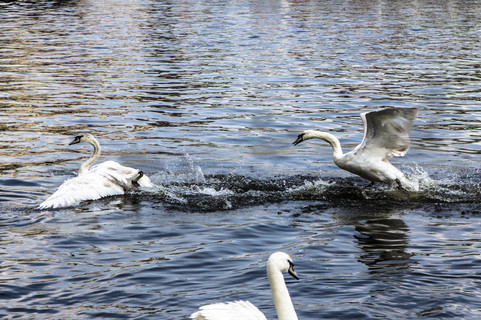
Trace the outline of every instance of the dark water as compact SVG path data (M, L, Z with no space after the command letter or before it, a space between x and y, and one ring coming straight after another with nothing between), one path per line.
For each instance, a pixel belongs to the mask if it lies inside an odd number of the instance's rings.
M273 251L287 251L293 258L301 281L286 280L300 319L481 319L481 184L479 160L481 155L481 1L73 1L0 1L0 301L0 317L7 319L185 319L202 304L241 299L252 301L271 319L276 318L265 273L265 261ZM336 134L348 151L363 139L360 113L383 106L420 107L411 138L411 148L405 157L391 161L423 186L419 192L405 192L381 185L367 187L367 182L335 167L329 146L319 140L291 146L299 131L312 127ZM34 208L77 170L90 151L88 147L66 145L77 131L89 131L98 137L103 148L102 160L109 159L144 170L157 187L54 211L39 211Z

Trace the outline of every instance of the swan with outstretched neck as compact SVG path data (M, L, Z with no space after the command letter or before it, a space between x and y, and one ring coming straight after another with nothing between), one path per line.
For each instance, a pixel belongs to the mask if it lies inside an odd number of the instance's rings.
M267 273L273 299L277 314L279 320L298 320L297 316L284 279L283 272L287 272L293 277L298 280L299 278L294 270L294 265L290 256L283 252L274 252L269 258L267 264ZM235 302L218 303L202 306L199 310L191 315L191 319L198 320L266 320L265 315L256 307L251 303L247 301L233 301Z
M136 186L148 187L152 187L153 185L149 178L140 170L120 165L119 163L112 161L107 161L91 168L92 164L96 162L100 156L101 150L99 143L90 133L85 133L75 137L69 145L81 143L87 143L93 146L94 150L90 158L83 163L79 168L77 177L72 178L66 181L49 197L39 205L38 209L59 208L72 206L86 200L96 200L104 197L123 194L128 190Z
M332 146L334 163L340 168L360 176L373 182L396 183L402 188L412 191L418 190L419 186L413 181L408 180L402 172L387 160L393 156L404 156L409 148L409 133L412 128L418 110L415 108L386 108L386 109L360 114L364 124L364 137L361 143L351 151L347 153L343 153L340 141L332 134L315 130L306 130L297 137L293 144L297 145L302 142L314 138L321 139L327 142Z

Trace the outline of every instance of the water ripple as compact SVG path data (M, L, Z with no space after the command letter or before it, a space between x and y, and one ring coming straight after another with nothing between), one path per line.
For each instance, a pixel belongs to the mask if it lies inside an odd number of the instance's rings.
M0 164L0 247L1 317L39 319L143 318L184 319L202 304L237 299L250 300L271 318L276 318L264 265L272 250L290 252L302 281L286 280L300 319L390 319L447 318L479 319L480 186L478 158L481 150L479 68L480 1L444 2L349 1L190 1L174 2L139 0L97 1L48 1L0 1L0 135L2 160ZM387 106L420 108L411 136L411 148L404 158L392 160L402 171L422 184L419 192L408 192L383 184L368 186L368 182L342 171L332 163L332 149L321 141L293 148L292 142L300 131L310 128L328 131L338 136L346 151L361 143L363 131L360 113ZM157 185L151 190L138 189L124 196L107 198L60 210L39 211L34 208L75 172L90 152L89 147L69 148L68 142L79 131L89 131L98 137L103 149L101 161L111 160L142 169Z

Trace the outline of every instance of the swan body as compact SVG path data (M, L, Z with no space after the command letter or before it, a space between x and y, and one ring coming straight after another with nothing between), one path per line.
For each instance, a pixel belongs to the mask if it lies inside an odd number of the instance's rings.
M94 151L91 157L81 165L78 172L78 176L65 181L52 195L39 205L38 209L58 208L72 206L86 200L96 200L104 197L116 195L121 195L136 185L144 187L152 187L153 185L149 178L140 171L140 170L120 165L119 163L112 161L107 161L90 168L91 165L99 158L101 150L98 141L90 134L86 133L76 137L69 145L80 143L89 143L94 147Z
M413 181L408 180L402 172L387 160L393 156L404 156L408 149L410 144L408 135L412 128L418 109L414 108L387 108L382 110L364 113L360 114L364 124L364 137L361 143L351 151L347 153L343 153L339 140L333 135L329 133L313 130L304 130L292 144L296 145L304 141L315 138L321 139L329 143L333 149L333 161L340 168L360 176L373 182L396 183L402 188L413 191L419 188Z
M283 272L287 272L296 279L299 279L293 268L293 262L289 255L283 252L276 252L269 257L267 265L267 272L273 298L279 320L298 320L297 316L284 280ZM200 307L199 311L192 314L190 319L199 320L266 320L265 315L256 307L251 303L247 301L236 301L232 302L211 304Z

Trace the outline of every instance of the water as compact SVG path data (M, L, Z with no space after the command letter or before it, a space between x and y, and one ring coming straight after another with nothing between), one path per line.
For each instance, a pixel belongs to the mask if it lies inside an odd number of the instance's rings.
M270 319L276 318L265 273L265 263L270 253L281 249L292 256L301 281L285 278L300 319L477 319L481 318L480 229L481 78L480 74L481 2L477 1L244 1L78 1L1 1L0 6L0 138L1 142L0 187L0 316L6 319L185 319L202 304L242 299L255 303ZM420 192L405 192L381 185L366 187L369 183L337 168L332 162L331 149L322 141L310 141L295 147L291 145L301 130L311 127L335 133L348 151L363 139L359 113L386 106L421 108L411 136L411 148L405 157L391 161L422 184ZM34 208L75 172L90 150L87 146L66 146L78 131L89 131L98 137L103 148L102 160L109 159L144 170L157 187L54 211L39 211Z

